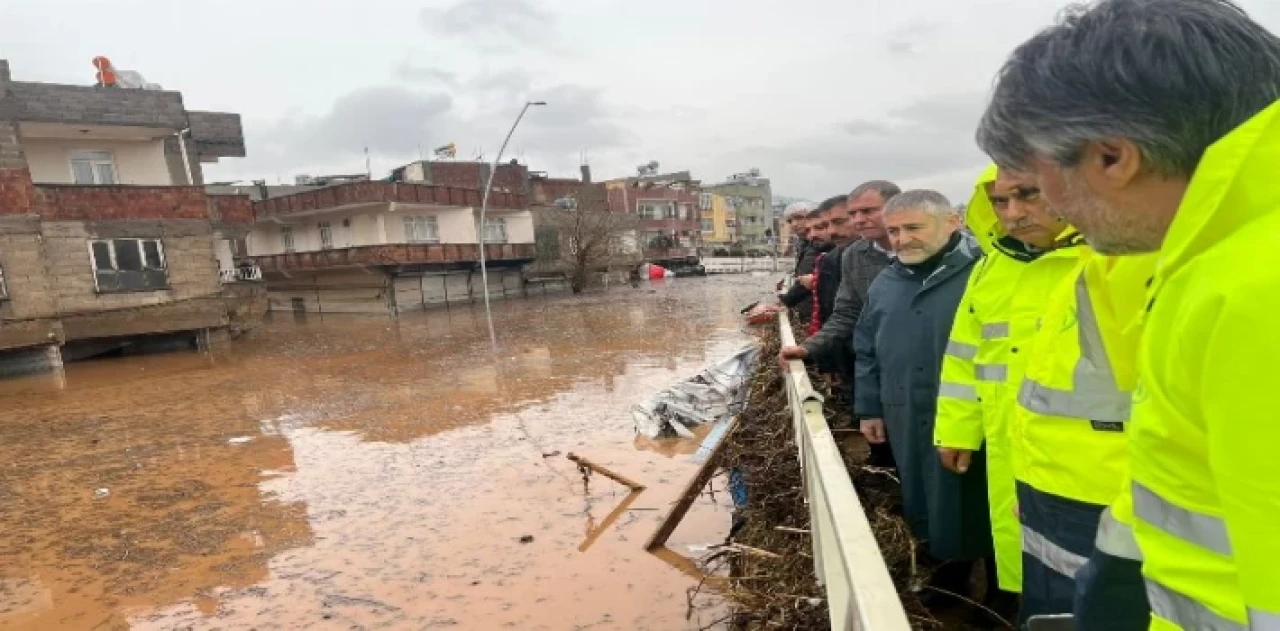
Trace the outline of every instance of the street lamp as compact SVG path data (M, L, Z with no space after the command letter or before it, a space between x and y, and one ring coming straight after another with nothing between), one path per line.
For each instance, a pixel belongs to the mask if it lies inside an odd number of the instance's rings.
M493 350L497 351L496 335L491 313L485 249L485 240L487 207L495 173L504 151L511 137L527 111L532 106L546 106L546 101L531 101L526 103L513 123L497 153L492 164L482 196L482 205L480 210L479 243L479 261L481 269L485 311L489 336Z

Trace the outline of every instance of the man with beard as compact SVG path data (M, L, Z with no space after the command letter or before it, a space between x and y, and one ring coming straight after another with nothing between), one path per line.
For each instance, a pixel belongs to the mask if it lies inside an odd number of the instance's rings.
M1032 177L991 166L980 179L964 219L986 253L973 271L953 324L943 363L934 440L945 468L957 473L967 472L973 453L986 447L989 512L995 549L994 567L988 566L988 606L1010 620L1018 613L1016 593L1023 593L1023 549L1039 554L1038 546L1024 546L1019 520L1015 512L1015 475L1012 430L1017 394L1026 369L1029 346L1035 334L1047 293L1076 270L1081 240L1077 234L1049 211ZM1027 599L1042 610L1044 574L1053 572L1033 553ZM1070 577L1062 577L1066 597L1065 610L1070 611Z
M873 180L859 185L848 196L847 206L854 230L861 238L844 249L840 258L841 266L840 283L829 317L823 321L821 329L801 345L782 347L779 360L806 359L827 364L840 361L850 346L855 326L866 302L869 287L878 274L887 267L892 259L891 245L884 226L883 209L887 201L900 193L899 186L887 181ZM872 444L869 464L875 466L894 467L893 454L886 443ZM851 372L853 367L846 367L845 372Z
M897 464L906 521L929 555L944 563L934 575L936 588L964 594L973 563L992 555L992 544L985 483L985 460L981 451L975 453L965 473L955 473L942 468L933 443L940 368L954 316L974 264L981 255L977 244L959 233L960 218L945 197L935 191L909 191L893 197L883 207L883 222L897 259L869 287L866 308L857 324L853 341L855 356L853 400L862 433L871 444L889 443Z
M1280 191L1274 183L1280 155L1280 40L1225 0L1104 0L1070 14L1016 49L1001 72L978 131L978 143L998 164L1034 172L1050 205L1081 232L1096 251L1127 260L1138 254L1157 253L1155 272L1146 283L1131 418L1119 428L1128 436L1130 484L1100 520L1094 553L1078 578L1076 611L1083 629L1098 611L1145 624L1123 611L1139 563L1151 609L1151 629L1280 629L1280 540L1274 529L1280 518L1280 475L1276 474L1274 451L1280 432L1274 413L1275 363L1280 354L1280 330L1273 321L1280 310Z

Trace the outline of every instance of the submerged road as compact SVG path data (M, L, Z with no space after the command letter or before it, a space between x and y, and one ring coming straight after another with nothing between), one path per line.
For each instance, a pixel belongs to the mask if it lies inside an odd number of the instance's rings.
M0 381L0 629L695 629L722 614L712 605L686 620L686 591L696 579L640 549L693 471L694 442L651 442L635 436L628 409L634 402L745 343L738 308L762 295L769 279L723 276L650 283L582 296L558 295L494 303L501 353L491 354L481 309L436 310L392 319L371 316L275 317L247 339L225 344L210 354L185 353L101 359L68 365L64 389L45 376ZM676 551L722 539L728 523L727 493L702 498L670 541ZM649 486L605 528L600 527L628 490L596 474L588 485L565 455L571 451Z

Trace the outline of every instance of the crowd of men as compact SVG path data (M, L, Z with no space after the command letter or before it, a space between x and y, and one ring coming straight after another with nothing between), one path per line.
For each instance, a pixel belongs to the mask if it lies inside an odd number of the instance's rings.
M879 466L895 466L902 484L903 516L928 555L941 564L933 586L957 593L978 562L993 580L987 605L998 612L1016 611L1019 627L1066 623L1076 629L1191 629L1280 631L1280 468L1269 461L1280 436L1280 413L1270 407L1280 343L1280 187L1270 181L1280 173L1280 40L1227 0L1100 0L1074 9L1015 49L1001 70L977 132L978 145L995 162L978 180L963 218L943 195L872 180L815 207L789 207L787 221L798 236L796 284L780 293L778 309L791 306L812 334L800 345L781 349L781 360L802 359L850 387L855 416Z

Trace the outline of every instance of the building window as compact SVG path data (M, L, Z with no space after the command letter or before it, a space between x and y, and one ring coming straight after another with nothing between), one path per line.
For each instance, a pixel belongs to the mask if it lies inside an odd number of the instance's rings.
M167 272L162 245L160 239L114 239L90 241L91 259L95 273L96 286L99 292L132 291L144 291L164 289L168 287Z
M0 267L0 300L7 300L9 296L8 295L7 285L5 280L4 271L2 267Z
M108 151L75 151L70 154L70 163L74 184L81 185L113 185L119 183L112 153Z
M701 230L704 232L714 232L714 227L712 219L703 219L701 222Z
M486 218L484 229L484 243L507 243L507 228L505 218Z
M661 208L652 204L642 204L644 203L638 205L638 214L641 219L661 219Z
M671 219L679 219L680 215L679 211L676 205L672 204L665 207L666 218Z
M329 222L319 222L317 225L319 230L320 238L320 246L322 250L332 249L333 247L332 229Z
M404 216L404 225L405 235L407 243L439 243L437 218L433 216Z
M286 226L281 227L281 234L282 244L284 252L289 253L295 252L295 245L293 231L292 227Z
M700 209L705 210L711 209L713 207L711 194L706 193L702 193L699 197L699 205Z

